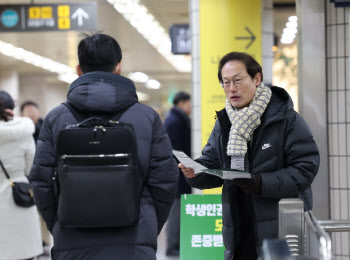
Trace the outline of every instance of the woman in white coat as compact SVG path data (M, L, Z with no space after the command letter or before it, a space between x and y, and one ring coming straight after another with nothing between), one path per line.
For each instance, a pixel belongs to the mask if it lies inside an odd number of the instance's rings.
M35 206L27 208L20 207L15 204L12 195L12 188L2 169L0 167L0 260L4 259L8 260L31 259L42 253L42 241L41 237L38 212ZM28 182L26 175L28 175L32 164L35 150L34 140L32 135L34 132L34 125L30 118L13 117L13 113L14 103L10 95L4 91L0 91L0 158L12 181Z

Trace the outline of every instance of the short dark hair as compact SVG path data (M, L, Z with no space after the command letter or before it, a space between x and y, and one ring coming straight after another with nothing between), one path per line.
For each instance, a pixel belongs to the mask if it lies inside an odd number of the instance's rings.
M117 64L121 61L122 57L121 49L118 43L115 39L110 36L103 34L98 33L90 36L88 35L83 39L80 42L78 46L78 54L79 64L82 71L84 73L96 71L112 72Z
M32 101L26 101L22 103L20 109L21 112L23 112L24 108L27 106L34 106L38 108L39 110L39 106L36 102Z
M181 92L183 91L179 92L175 95L175 96L173 100L173 104L176 106L180 101L185 101L190 100L190 95L185 92Z
M257 73L261 73L261 81L263 81L263 77L262 68L260 65L253 57L246 53L242 52L231 52L222 57L219 63L218 72L218 76L219 82L222 82L222 76L221 72L223 67L227 62L237 60L242 62L245 66L248 73L252 79L254 78Z

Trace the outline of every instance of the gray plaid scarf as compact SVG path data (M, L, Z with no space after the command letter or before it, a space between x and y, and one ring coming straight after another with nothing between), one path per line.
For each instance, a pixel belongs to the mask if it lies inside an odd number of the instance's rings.
M245 156L247 152L247 142L251 140L251 137L254 131L261 123L260 119L270 101L272 92L270 88L265 86L262 82L257 88L253 99L249 106L244 108L240 110L234 110L230 103L226 98L225 104L225 108L230 120L232 125L230 131L229 140L227 146L227 155L231 157L231 169L245 170L244 165Z

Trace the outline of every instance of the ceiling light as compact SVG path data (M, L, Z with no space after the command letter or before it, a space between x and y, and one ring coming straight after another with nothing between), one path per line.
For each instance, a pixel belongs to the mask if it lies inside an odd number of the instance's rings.
M73 73L67 73L63 74L59 74L58 76L58 79L65 82L70 84L75 80L78 78L77 74Z
M288 21L293 22L297 22L297 16L290 16L288 19Z
M75 73L74 69L64 64L55 61L18 47L6 42L0 41L0 53L9 57L16 59L52 72L59 74L59 79L65 82L70 83L74 81L78 77Z
M281 43L285 44L289 44L293 42L293 38L292 40L284 38L283 38L279 41L281 41Z
M148 101L150 99L149 95L146 94L142 92L139 92L137 91L138 100L141 101Z
M151 79L147 81L146 86L147 87L151 89L158 89L160 88L160 84L157 80Z
M297 33L297 29L293 28L284 28L283 31L283 33L294 35Z
M138 0L106 0L120 13L149 43L155 47L160 54L174 66L177 71L182 72L191 72L191 60L184 55L175 55L171 53L171 42L170 38L168 34L155 18L142 3Z
M291 16L288 18L288 22L286 24L286 28L283 29L283 33L281 37L280 42L283 44L288 44L293 43L295 36L296 38L297 28L297 17L295 16Z
M130 72L128 75L128 76L131 80L135 82L146 83L145 86L146 88L151 89L158 89L160 88L160 84L157 80L153 79L149 79L148 75L142 72Z
M18 47L6 42L0 41L0 53L7 56L27 63L58 74L58 79L62 81L70 84L71 83L78 78L77 74L76 74L74 69L64 64L55 61ZM145 101L149 100L149 95L141 92L137 92L138 97L140 101ZM155 89L160 87L160 83L155 80L149 80L150 84L150 88L155 88ZM149 76L141 72L134 73L142 80L144 80L140 82L146 82L145 78Z
M289 28L297 28L297 22L290 22L290 21L286 23L286 27Z
M147 82L149 78L145 73L139 72L135 72L133 73L129 73L128 76L130 79L136 82L145 83Z
M296 34L292 33L283 33L281 38L283 38L294 39L296 36Z

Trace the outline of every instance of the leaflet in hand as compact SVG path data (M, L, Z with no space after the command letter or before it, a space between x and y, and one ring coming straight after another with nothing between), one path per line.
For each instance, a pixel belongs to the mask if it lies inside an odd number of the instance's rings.
M248 172L232 169L206 169L202 172L217 176L223 179L230 180L241 178L247 179L251 179L251 174Z
M205 173L217 176L223 179L231 180L239 178L243 178L250 179L252 175L248 172L232 169L209 169L201 164L194 161L183 152L181 151L173 150L173 153L175 156L185 167L193 169L195 174L200 174Z
M204 169L209 169L207 168L199 163L198 163L194 161L189 157L182 151L173 150L173 153L178 160L186 167L188 168L192 168L193 169L195 174L199 174L199 173L203 172Z

